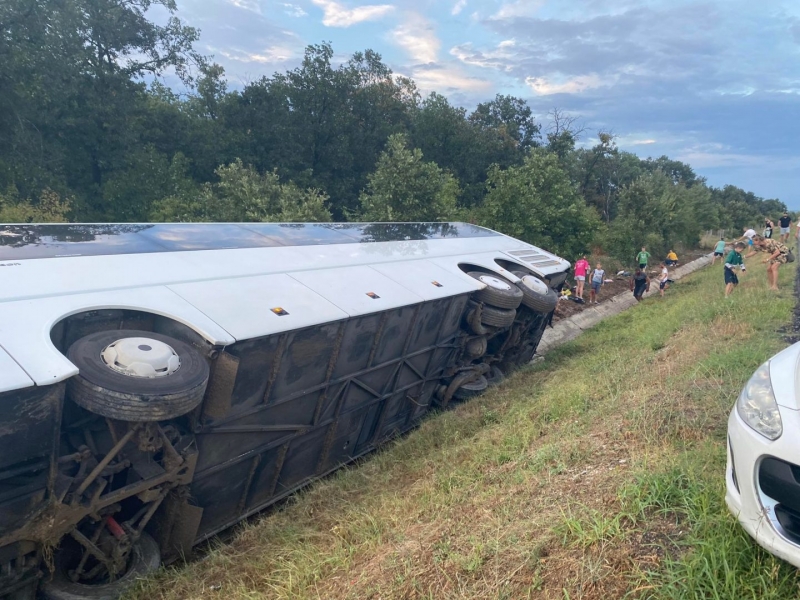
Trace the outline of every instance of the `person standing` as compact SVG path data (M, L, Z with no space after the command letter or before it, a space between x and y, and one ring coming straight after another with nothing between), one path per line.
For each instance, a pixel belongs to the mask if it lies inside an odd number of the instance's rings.
M737 241L731 251L726 258L724 264L725 297L728 297L735 287L739 282L735 271L738 267L743 272L747 272L742 255L745 246L743 242Z
M661 271L658 279L659 283L660 296L663 298L665 293L665 289L667 289L668 285L669 273L666 265L663 261L660 266L661 267Z
M765 224L763 234L763 238L771 239L774 227L773 221L769 217L765 217Z
M646 270L649 257L650 259L651 254L646 251L646 247L642 245L641 251L637 255L636 259L640 269Z
M778 291L778 270L781 265L786 263L789 250L785 244L774 240L756 236L754 239L757 247L762 250L768 253L768 256L761 261L767 264L767 278L770 289L774 291Z
M591 280L590 303L598 304L597 298L600 290L604 284L605 271L602 268L602 264L598 262L592 274Z
M712 259L712 265L714 265L717 258L722 259L725 249L726 244L724 238L725 237L721 237L719 241L715 244L714 253Z
M791 222L791 218L786 210L783 214L779 219L780 229L780 242L786 244L790 236Z
M584 254L575 264L574 271L576 283L576 295L583 301L584 288L586 276L590 269L590 265Z
M633 276L630 281L630 289L638 303L641 302L644 292L649 291L650 283L650 279L645 270L637 268Z

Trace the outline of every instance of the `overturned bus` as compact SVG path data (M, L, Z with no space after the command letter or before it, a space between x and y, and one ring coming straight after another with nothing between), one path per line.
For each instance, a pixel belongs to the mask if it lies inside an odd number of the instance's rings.
M289 224L69 225L0 225L0 596L3 600L113 598L139 576L188 552L193 546L415 426L429 410L478 395L510 371L530 361L558 298L570 264L546 251L489 230L463 223Z

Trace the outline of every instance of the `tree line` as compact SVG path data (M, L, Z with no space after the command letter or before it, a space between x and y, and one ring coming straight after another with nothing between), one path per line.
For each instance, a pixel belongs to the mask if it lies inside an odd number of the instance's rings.
M371 221L466 220L507 233L571 258L592 248L627 259L644 243L659 253L676 244L693 245L705 229L737 230L784 211L784 204L732 186L711 187L686 164L663 157L642 159L617 147L613 133L599 132L593 143L580 143L584 132L570 116L555 109L543 122L536 119L526 100L501 94L468 111L435 92L424 96L411 79L395 76L374 50L359 51L337 66L330 43L308 46L300 67L229 90L223 69L193 49L200 32L179 19L174 0L4 0L0 5L0 222L61 221ZM160 82L165 72L181 78L188 92L179 94ZM165 24L153 23L145 14L157 4L170 15Z

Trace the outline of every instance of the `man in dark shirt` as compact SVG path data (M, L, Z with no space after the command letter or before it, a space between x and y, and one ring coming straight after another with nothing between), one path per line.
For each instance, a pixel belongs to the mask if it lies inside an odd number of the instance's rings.
M780 220L780 241L785 244L787 242L790 235L791 218L788 214L788 212L784 212Z

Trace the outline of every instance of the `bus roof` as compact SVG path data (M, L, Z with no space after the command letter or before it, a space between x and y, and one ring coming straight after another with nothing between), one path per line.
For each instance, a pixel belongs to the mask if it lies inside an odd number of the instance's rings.
M0 225L0 260L16 260L67 257L231 249L411 241L499 236L497 232L465 223L172 223L168 224L26 224Z
M54 347L49 333L65 317L97 310L130 310L160 315L193 329L212 345L219 346L452 296L471 293L486 286L465 272L473 269L494 271L513 282L519 279L509 271L516 263L543 277L564 275L570 263L546 251L494 231L464 223L285 224L270 223L223 224L118 224L0 225L0 393L34 385L48 385L72 377L78 369Z

